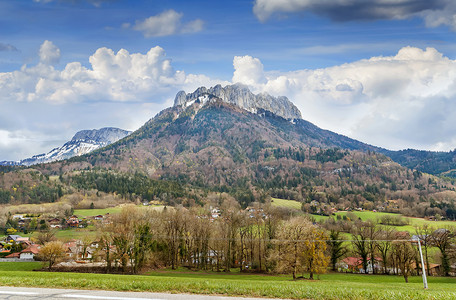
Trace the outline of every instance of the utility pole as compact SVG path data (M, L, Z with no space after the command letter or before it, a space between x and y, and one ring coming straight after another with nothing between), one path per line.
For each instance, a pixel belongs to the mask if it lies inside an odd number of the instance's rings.
M425 263L423 257L421 246L420 239L418 236L414 241L418 243L418 246L420 255L422 270L422 274L424 289L428 289L427 276L426 278Z

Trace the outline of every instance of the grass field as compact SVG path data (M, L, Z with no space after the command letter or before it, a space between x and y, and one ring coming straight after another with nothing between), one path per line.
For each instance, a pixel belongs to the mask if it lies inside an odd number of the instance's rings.
M78 216L79 217L88 217L100 215L104 215L107 213L111 214L115 214L120 213L120 212L122 208L118 206L116 207L101 209L78 209L74 210L74 215Z
M307 280L295 281L290 280L290 276L253 275L247 274L232 273L156 271L143 275L82 274L74 273L40 272L29 271L33 266L28 264L21 267L12 266L23 263L0 263L0 285L50 287L86 289L97 289L127 291L139 291L208 294L253 297L266 297L300 299L456 299L455 285L456 279L435 277L429 279L429 290L423 290L421 281L421 277L410 277L410 283L406 284L402 277L394 276L343 274L331 274L321 275L319 280L311 281ZM19 267L21 271L12 271Z
M300 211L301 211L301 203L297 201L293 200L288 200L276 198L271 198L271 200L272 206L289 208L292 209L296 209Z

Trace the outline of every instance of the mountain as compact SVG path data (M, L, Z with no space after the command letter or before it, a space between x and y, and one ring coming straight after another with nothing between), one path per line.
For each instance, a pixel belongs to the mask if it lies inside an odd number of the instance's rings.
M30 158L23 159L19 161L15 162L4 161L0 162L0 165L4 165L8 166L17 165L29 166L37 164L63 160L76 156L84 155L102 147L106 146L123 138L130 134L131 132L117 128L109 127L104 128L89 130L83 130L76 133L71 140L60 147L52 149L50 152L43 154L35 155Z
M192 93L178 92L174 106L163 110L131 134L111 144L87 154L52 163L36 165L29 169L14 171L6 170L0 178L0 203L44 202L46 192L56 199L60 194L91 191L111 194L134 201L157 200L169 205L203 203L211 193L228 192L244 206L254 201L264 201L268 196L301 201L305 211L312 212L329 213L334 209L363 208L402 213L415 216L426 216L438 213L443 216L455 216L456 187L450 181L403 167L381 153L389 150L372 146L320 128L311 123L301 119L299 111L285 96L276 98L265 94L255 95L239 84L225 87L199 88ZM46 180L51 175L58 175L58 180ZM44 192L37 193L38 182Z
M394 151L385 150L381 152L392 158L396 162L408 168L435 175L456 178L456 150L447 152L439 151L429 151L410 149L404 149L406 150Z
M214 98L220 99L222 101L246 110L250 112L255 113L261 110L270 112L276 115L290 120L297 119L302 119L301 114L297 107L286 97L282 96L277 98L265 93L255 95L249 90L247 86L238 83L234 85L228 85L224 87L217 85L209 89L202 87L198 88L195 92L187 94L184 91L180 91L176 96L174 102L174 106L186 107L196 102L205 104L204 102Z

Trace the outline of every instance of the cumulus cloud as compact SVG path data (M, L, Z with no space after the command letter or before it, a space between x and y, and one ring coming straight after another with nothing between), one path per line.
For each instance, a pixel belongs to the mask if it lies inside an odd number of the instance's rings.
M8 44L0 43L0 52L3 51L8 51L15 52L19 50L14 46L10 44Z
M80 62L71 62L58 69L54 64L60 56L60 50L52 42L46 41L40 47L40 63L30 66L25 65L20 69L10 72L0 73L0 135L0 160L16 160L48 151L53 147L60 146L79 130L112 126L130 130L135 130L161 110L172 105L175 94L180 90L192 91L200 86L212 86L219 83L228 83L197 74L188 74L182 70L174 70L171 60L167 58L164 49L158 46L152 48L146 53L131 53L123 48L116 52L108 48L99 48L88 59L89 65L85 66Z
M41 46L39 51L40 61L45 64L54 65L58 63L60 59L60 49L54 45L51 41L46 40Z
M51 41L45 41L40 48L40 63L34 66L25 66L15 72L0 73L0 99L12 101L33 101L37 100L55 103L90 101L140 101L151 100L158 95L162 95L180 88L187 87L191 88L211 82L209 78L203 75L187 75L184 71L174 70L171 64L171 60L167 59L164 49L158 46L151 48L146 54L136 53L130 53L124 48L115 53L112 49L100 48L89 58L90 68L85 67L79 62L68 63L61 71L52 66L59 61L60 51Z
M154 37L167 36L181 33L183 34L200 32L203 28L204 22L199 19L194 20L187 23L182 23L183 13L179 13L171 9L160 14L144 19L146 20L138 20L132 28L135 30L142 32L145 37ZM132 24L126 23L121 26L124 28L130 28Z
M295 103L302 112L304 118L320 126L372 144L394 149L413 147L424 149L448 150L456 147L456 101L456 61L445 57L434 48L421 49L412 47L404 47L394 56L376 57L322 69L308 70L299 70L291 72L261 72L263 66L259 60L248 56L234 59L235 75L236 80L248 85L257 92L265 91L275 95L286 95ZM254 77L248 77L249 69L254 71Z
M264 83L266 80L264 73L263 65L258 58L254 58L250 56L235 56L233 62L234 69L235 69L232 80L235 83L240 82L245 84L252 85L259 83Z
M302 1L290 0L256 0L253 9L254 13L260 21L264 22L274 15L285 15L302 12L308 12L329 18L335 21L369 20L390 19L404 19L414 17L420 17L424 19L427 25L433 27L443 25L447 25L456 30L456 3L451 0L374 0L370 1L360 0L340 0L336 1L328 0L306 0Z

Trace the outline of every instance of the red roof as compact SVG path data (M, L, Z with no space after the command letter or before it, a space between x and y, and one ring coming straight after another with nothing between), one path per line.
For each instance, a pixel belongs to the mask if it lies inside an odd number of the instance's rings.
M14 252L16 253L12 253L6 256L5 258L18 258L20 257L20 253L18 252Z
M27 248L24 250L20 252L22 253L29 253L38 254L39 252L39 246L37 244L33 244L31 245Z
M348 265L351 266L357 266L361 264L361 259L356 257L347 257L342 260L342 261Z

